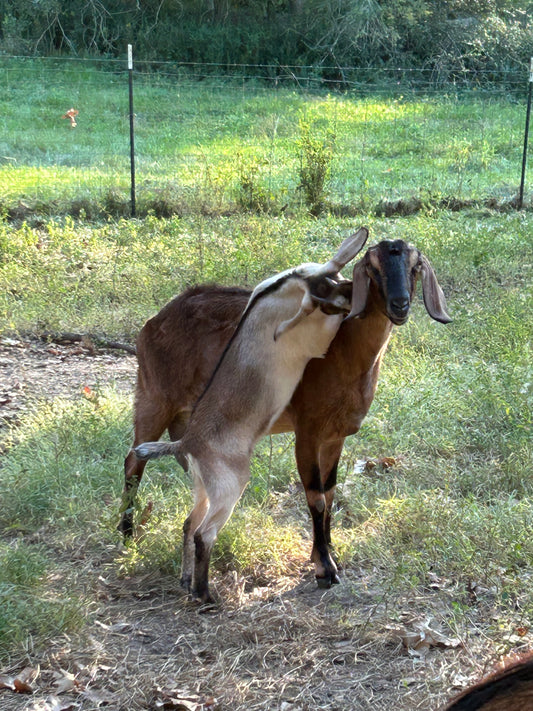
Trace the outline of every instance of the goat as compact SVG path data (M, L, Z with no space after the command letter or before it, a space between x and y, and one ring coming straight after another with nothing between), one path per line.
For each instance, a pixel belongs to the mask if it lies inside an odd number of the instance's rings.
M533 655L530 654L487 676L478 683L462 692L444 707L441 711L531 711L533 707Z
M229 518L250 477L249 464L253 449L259 438L268 432L287 404L310 358L322 358L350 307L350 284L338 274L339 270L359 252L368 237L368 231L364 228L344 241L334 258L324 265L305 264L268 279L256 287L234 332L193 410L187 428L178 442L145 442L135 447L135 454L141 461L173 453L185 470L191 471L194 482L194 506L185 523L181 584L194 597L204 602L212 601L208 583L208 573L211 551L219 531Z
M432 318L443 323L449 323L445 299L429 261L414 247L401 240L385 240L369 248L353 270L352 317L343 321L324 359L314 359L309 362L288 406L271 428L270 433L294 431L297 466L305 491L313 525L313 544L311 557L319 587L326 587L339 582L337 567L331 551L331 512L335 492L338 463L346 436L357 433L373 400L381 364L394 324L403 324L407 319L419 274L421 278L425 307ZM137 341L138 373L136 392L134 446L147 439L158 439L167 428L171 439L179 439L183 434L194 403L201 393L249 298L249 292L236 288L204 286L190 289L171 301L142 328ZM132 490L132 502L145 466L130 451L125 461L125 487ZM133 534L133 510L131 502L126 500L119 528L126 537Z

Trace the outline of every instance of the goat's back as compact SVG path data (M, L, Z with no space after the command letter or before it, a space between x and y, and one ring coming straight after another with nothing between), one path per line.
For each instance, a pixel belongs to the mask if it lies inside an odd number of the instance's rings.
M496 672L462 693L445 707L442 711L531 711L533 707L533 655L529 655L501 670Z
M230 429L238 429L244 440L251 442L265 433L287 404L310 358L324 355L342 320L342 315L327 315L317 308L296 326L275 340L276 330L281 323L294 317L299 311L304 293L300 279L292 276L272 291L261 295L246 312L235 331L204 392L196 404L183 443L186 450L200 439L222 441Z
M137 338L138 377L137 399L141 401L148 391L151 397L159 397L162 401L191 406L201 394L224 348L230 339L250 297L251 292L241 288L205 285L190 288L170 301L153 317L145 323Z

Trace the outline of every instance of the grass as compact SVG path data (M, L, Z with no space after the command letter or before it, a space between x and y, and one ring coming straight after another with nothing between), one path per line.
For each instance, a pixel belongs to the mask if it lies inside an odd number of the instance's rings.
M446 327L430 321L419 301L408 325L397 329L385 360L377 397L359 435L349 439L343 456L334 536L346 570L369 567L379 584L391 594L429 586L436 578L453 590L457 604L467 604L473 584L484 604L533 615L530 581L533 558L533 490L530 477L533 388L531 381L531 266L524 251L531 227L529 214L429 213L400 219L367 218L374 236L409 239L428 254L449 300L454 322ZM305 259L321 260L351 227L348 221L238 216L221 218L149 220L96 225L51 221L42 229L3 225L5 256L3 264L5 334L80 328L131 338L146 317L189 282L212 280L252 284L265 275ZM43 589L50 577L49 550L83 550L85 556L102 555L119 574L133 576L152 571L175 575L179 569L181 526L190 504L189 484L171 462L154 466L141 490L141 509L153 502L154 510L141 539L119 555L111 554L121 486L121 461L129 445L130 400L109 390L96 399L45 403L24 417L4 443L7 452L1 472L3 555L13 556L20 546L33 550L34 572L9 581L9 590ZM290 435L262 442L252 463L253 478L241 505L220 537L213 565L219 575L233 569L253 586L305 567L310 543L304 496L290 494L298 488ZM3 650L14 652L27 633L46 639L48 626L35 634L28 620L28 604L39 619L48 596L11 595L10 617L21 633L16 639L4 627ZM353 474L358 461L388 456L394 467ZM66 625L78 624L82 601L58 612L52 595L49 602ZM30 543L44 526L47 545Z
M178 185L165 199L187 207L183 214L128 220L116 215L127 204L118 139L102 128L119 129L112 111L123 111L111 72L99 77L102 124L96 120L90 137L47 125L53 87L49 68L42 68L47 80L35 95L34 125L5 149L17 162L0 170L0 194L6 209L22 201L42 202L42 218L0 222L0 336L25 338L45 332L78 331L132 341L144 320L187 285L204 281L249 285L296 262L323 260L350 230L367 223L374 239L405 238L428 255L446 294L454 323L446 326L430 321L419 298L408 325L396 329L383 365L377 396L359 434L347 440L341 463L333 536L344 570L343 584L326 610L333 640L358 635L366 655L386 626L398 621L406 608L437 617L483 659L531 647L533 532L532 436L533 411L531 212L499 212L478 206L452 213L424 200L416 215L380 218L371 207L384 196L420 194L482 196L491 188L503 195L511 184L517 148L506 126L521 113L518 104L451 97L386 98L310 97L292 92L233 92L180 85L180 132L168 118L175 98L164 80L146 79L138 103L140 162L156 186ZM109 388L87 397L35 403L13 426L1 428L3 456L0 472L0 658L15 665L26 655L35 660L52 640L86 634L101 613L99 579L124 587L146 579L175 579L179 572L181 527L192 500L188 480L172 461L149 466L140 494L140 510L154 506L138 541L123 549L115 531L122 483L122 460L130 444L131 398ZM310 522L293 459L292 435L264 439L253 456L251 484L218 541L213 562L214 580L230 599L233 591L291 589L308 566ZM318 219L297 208L294 194L298 157L293 151L302 111L316 123L316 136L336 135L328 200L367 210L350 219L326 210ZM94 95L98 86L95 73L75 70L68 89L60 67L55 85L64 87L52 108L55 113ZM1 79L12 91L4 118L5 136L15 123L14 105L36 81L34 73L16 67ZM65 214L64 205L84 195L87 201L81 220ZM283 198L292 205L279 215L269 207ZM62 145L77 160L60 162L57 155ZM227 209L238 197L239 185L247 191L238 209ZM114 158L102 166L97 144ZM102 214L107 199L107 218L89 221L88 213ZM451 114L461 136L448 135ZM184 170L183 151L192 157ZM31 141L43 148L38 158ZM157 106L158 124L149 114Z
M255 83L210 80L200 84L155 74L138 74L135 83L137 203L138 215L224 214L257 208L274 213L301 208L310 199L302 188L303 147L333 137L331 163L323 200L307 206L314 210L329 207L341 212L375 209L382 202L415 197L436 205L443 200L493 202L504 205L516 197L520 175L524 106L520 98L494 92L441 95L413 93L400 85L396 94L367 96L307 94L298 87L266 91ZM72 215L120 217L129 214L129 138L127 76L116 63L62 62L48 59L19 61L5 57L0 64L0 86L3 90L0 153L0 208L12 217ZM75 130L61 116L74 104L80 110Z

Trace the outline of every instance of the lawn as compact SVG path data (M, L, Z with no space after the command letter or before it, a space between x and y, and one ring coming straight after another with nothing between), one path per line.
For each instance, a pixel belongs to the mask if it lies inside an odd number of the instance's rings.
M192 168L182 215L131 220L114 215L77 219L61 208L79 196L82 174L90 205L99 205L99 179L123 190L127 165L116 146L107 148L117 159L102 166L89 147L68 149L87 167L57 163L57 152L82 131L65 125L47 128L47 111L33 112L35 134L50 148L47 159L32 152L30 136L21 135L8 147L17 164L1 169L0 192L6 208L27 200L26 219L4 217L0 227L0 364L47 333L51 350L62 332L91 334L82 357L95 358L103 338L131 343L144 321L187 285L208 281L252 286L266 276L303 261L323 261L355 226L369 225L372 241L401 238L415 244L431 261L448 301L453 322L445 326L429 320L419 296L407 325L396 328L384 361L376 398L359 434L348 439L341 462L333 536L343 566L342 583L329 591L317 591L310 565L310 521L294 464L292 435L265 438L253 456L251 484L216 545L212 577L224 605L207 616L190 607L178 591L181 527L191 501L188 479L173 461L151 464L140 491L140 510L151 508L141 538L125 549L115 529L122 485L122 462L131 442L132 388L118 388L112 371L85 391L28 399L23 412L0 428L3 455L0 467L0 657L12 678L28 667L36 703L48 703L62 678L72 680L63 697L76 708L105 699L116 709L146 709L171 697L186 699L197 708L258 709L434 708L504 655L532 648L533 501L532 458L533 363L531 354L533 259L531 212L490 208L484 199L517 187L510 168L520 154L505 126L522 111L513 101L486 109L484 123L471 110L478 100L436 96L409 100L302 95L292 91L242 93L238 106L221 89L181 86L180 125L189 125L189 141L216 178L203 197L220 201L216 211L197 201L203 184ZM316 124L316 135L334 130L336 150L327 196L329 203L353 205L349 217L332 208L312 217L296 193L298 118L303 110ZM179 159L188 139L161 147L161 125L140 120L154 105L163 117L172 102L166 82L149 79L139 103L139 154L151 156L156 184L188 186ZM284 189L287 210L244 210L235 198L240 183L234 155L248 149L253 144L253 160L276 155L256 168L258 184L277 205ZM463 196L484 198L454 213L425 200L415 215L384 217L372 209L383 196L457 192L460 181ZM76 69L78 98L102 84L101 113L123 105L111 89L117 75L105 72L108 85ZM414 648L408 641L413 630L439 629L445 641ZM5 690L0 696L0 709L28 709L26 697ZM337 149L355 143L363 133L364 161ZM57 113L76 103L65 88L53 109ZM447 133L452 115L465 131L460 143ZM39 100L43 107L53 91L43 83ZM12 74L11 94L23 90Z

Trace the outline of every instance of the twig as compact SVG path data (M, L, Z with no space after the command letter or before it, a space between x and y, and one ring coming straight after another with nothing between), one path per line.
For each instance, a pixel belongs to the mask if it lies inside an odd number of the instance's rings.
M84 334L69 332L59 333L45 332L39 335L40 340L47 341L52 341L56 343L77 342L81 342L88 341L93 342L103 347L110 349L116 349L123 350L136 356L136 348L132 345L108 340L105 338L92 334Z

